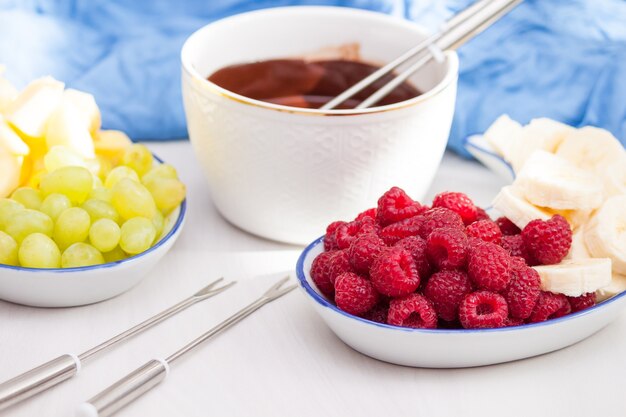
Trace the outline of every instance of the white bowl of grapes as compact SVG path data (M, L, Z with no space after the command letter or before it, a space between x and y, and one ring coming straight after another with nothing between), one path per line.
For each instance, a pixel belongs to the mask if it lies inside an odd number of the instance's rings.
M100 114L93 96L78 91L67 89L58 81L46 77L35 81L9 99L9 104L0 114L0 299L26 305L42 307L64 307L88 304L108 299L126 291L138 283L170 249L181 232L185 217L185 186L179 179L175 168L165 163L151 153L146 146L132 143L122 131L100 130Z

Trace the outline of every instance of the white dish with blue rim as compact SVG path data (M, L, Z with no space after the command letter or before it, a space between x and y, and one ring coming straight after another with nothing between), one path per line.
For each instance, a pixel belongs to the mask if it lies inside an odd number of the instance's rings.
M499 176L511 182L515 179L515 174L512 166L493 149L483 135L477 135L472 135L464 139L463 146L467 151L490 170Z
M43 269L19 267L0 264L0 299L20 304L41 307L66 307L90 304L111 298L128 290L140 282L169 250L178 238L184 224L186 209L186 199L182 204L166 217L163 231L160 240L153 246L144 252L120 261L84 267L71 268Z
M620 294L585 310L545 322L514 327L472 330L420 329L402 328L374 322L354 316L340 310L330 302L318 291L309 274L312 262L317 255L323 251L323 238L318 238L305 249L298 260L296 271L300 287L321 317L336 335L348 345L366 355L383 361L406 366L436 368L451 368L489 365L526 358L558 350L583 340L615 320L626 304L626 292Z

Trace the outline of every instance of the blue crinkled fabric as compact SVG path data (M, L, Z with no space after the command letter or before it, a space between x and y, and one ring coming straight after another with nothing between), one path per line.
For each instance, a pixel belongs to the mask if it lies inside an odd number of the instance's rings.
M264 0L259 1L223 0L134 1L130 0L0 0L0 63L7 65L7 77L20 87L35 77L50 74L72 87L87 91L95 95L102 110L104 127L125 130L133 139L164 140L187 137L180 88L179 52L184 40L194 31L213 20L254 9L298 4L333 5L368 9L415 21L433 30L450 15L470 4L471 0L348 0L304 1ZM546 116L577 126L591 124L611 130L624 144L626 136L626 0L527 0L522 5L459 50L461 64L457 106L449 144L452 149L464 154L461 143L467 135L484 131L498 115L507 113L521 122L527 122L533 117Z

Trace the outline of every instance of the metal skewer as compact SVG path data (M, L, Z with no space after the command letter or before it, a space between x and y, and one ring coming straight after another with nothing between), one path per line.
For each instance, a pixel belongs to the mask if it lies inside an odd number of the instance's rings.
M220 278L201 289L191 296L125 331L78 355L70 354L65 354L0 384L0 411L46 390L76 375L80 370L83 363L98 353L115 345L150 328L183 310L197 303L210 298L231 287L235 281L218 288L213 288L224 279Z
M163 381L169 372L170 364L201 344L239 322L266 304L275 300L295 289L296 285L281 288L289 279L288 275L273 285L259 298L230 317L187 344L180 349L164 359L156 359L149 361L113 384L80 406L77 411L77 417L109 417Z
M447 21L440 30L389 63L354 85L319 108L323 110L330 110L369 86L401 65L414 58L419 58L416 62L402 72L358 105L355 109L362 109L370 107L383 98L427 63L434 59L437 51L456 49L483 31L501 17L520 4L524 0L479 0L474 3Z

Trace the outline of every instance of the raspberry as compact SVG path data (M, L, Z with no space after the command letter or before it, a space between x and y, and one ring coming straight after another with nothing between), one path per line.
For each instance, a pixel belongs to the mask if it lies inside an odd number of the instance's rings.
M458 229L445 227L434 230L428 237L427 242L427 253L430 260L440 269L455 269L465 266L467 258L467 237L464 232Z
M437 328L437 315L431 302L426 298L419 294L409 294L403 297L394 299L390 303L387 320L388 324L397 326L415 328Z
M338 275L335 281L335 301L338 308L351 314L356 315L364 314L375 306L378 300L378 295L374 289L370 281L356 274L349 272Z
M468 236L475 237L487 242L495 243L496 244L500 244L502 236L501 230L496 223L490 220L479 220L472 223L466 227L466 231Z
M431 266L427 256L426 247L426 241L418 236L411 236L398 241L395 246L401 247L409 251L412 256L416 266L420 279L423 279L431 274Z
M524 243L521 235L504 235L501 240L501 246L513 257L522 257L529 266L537 265L537 261L533 258L527 249Z
M505 322L505 327L509 327L518 326L524 324L524 320L516 318L510 317L509 316Z
M411 255L407 250L400 247L392 247L384 249L373 263L370 269L370 277L375 289L380 293L392 297L399 297L411 293L417 289L420 282L420 278L414 261Z
M348 255L350 263L355 271L364 274L368 274L371 264L385 246L385 244L381 238L374 234L366 234L358 237L353 241L348 251Z
M379 304L362 316L365 319L379 323L387 324L388 309L389 309L388 305L383 304Z
M336 221L328 225L324 239L324 247L325 251L330 251L338 249L336 238L335 234L338 227L342 225L346 224L346 222L340 221Z
M503 235L507 236L520 234L521 232L520 228L515 225L512 221L505 217L500 217L495 221L501 231Z
M417 215L424 211L424 208L417 202L412 199L401 189L397 187L393 187L382 195L378 201L377 214L377 220L382 227Z
M387 245L391 246L400 240L412 236L418 235L422 223L424 219L421 215L419 215L395 223L387 226L382 229L379 236L384 240Z
M480 207L476 207L477 213L476 220L474 221L487 220L491 220L490 216L489 215L484 209Z
M377 216L376 217L377 209L375 208L371 208L369 209L364 211L358 215L355 219L357 221L364 220L362 219L369 218L375 221Z
M521 233L522 238L530 254L538 261L542 264L546 265L559 263L567 254L570 250L572 239L572 231L567 221L561 215L555 215L547 221L537 219L530 222L524 228Z
M328 267L330 258L334 255L334 252L323 252L316 257L312 263L310 275L317 288L327 297L333 297L334 291L334 286L330 281Z
M461 323L464 328L493 328L502 327L506 324L508 316L508 308L504 297L496 293L488 291L478 291L466 295L461 302L459 306L459 318Z
M458 315L458 308L460 303L467 294L472 290L469 278L465 272L459 271L444 270L433 274L426 285L424 290L424 294L433 304L438 316L445 321L452 321L456 319Z
M476 220L477 214L477 208L468 196L459 192L444 192L435 196L433 200L432 207L440 207L449 209L459 214L465 224L469 224Z
M505 289L510 280L510 274L511 270L510 261L510 257L504 249L494 244L485 242L472 248L469 252L468 261L468 274L478 288L494 291L501 291Z
M443 227L448 227L460 229L464 229L464 225L460 216L453 211L446 208L437 207L430 209L423 213L424 218L418 233L422 238L426 239L435 229Z
M336 242L338 249L345 249L349 248L352 242L359 236L370 233L377 233L377 225L369 218L365 218L362 220L354 221L347 223L338 226L335 233Z
M596 292L590 292L577 297L567 297L569 303L571 307L572 312L580 311L595 305L596 303Z
M345 250L341 250L332 252L332 256L328 259L327 266L327 280L334 286L335 281L336 277L346 272L352 272L352 268L349 261L348 252Z
M537 272L532 268L528 267L522 258L516 257L511 259L511 279L509 285L503 294L508 304L510 317L518 319L526 319L531 315L539 297L541 291L540 286L540 278Z
M549 292L541 291L536 305L528 320L529 323L542 322L551 319L560 317L570 313L571 311L571 307L567 299L567 297L562 294L556 294Z

